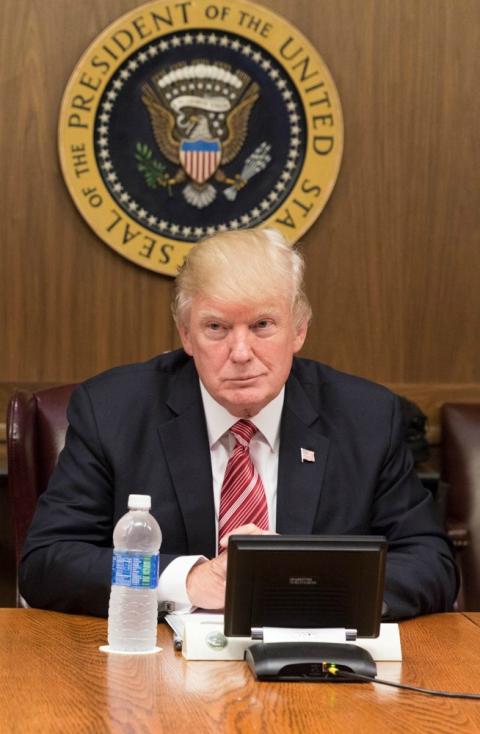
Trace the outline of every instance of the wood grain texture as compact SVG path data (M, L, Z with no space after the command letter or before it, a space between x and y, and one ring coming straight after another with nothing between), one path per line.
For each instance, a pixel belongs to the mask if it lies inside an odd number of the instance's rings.
M147 358L171 346L173 328L169 310L172 282L129 264L98 240L78 214L63 183L57 155L57 117L64 86L76 62L94 36L113 19L136 4L123 2L92 2L80 3L64 0L41 2L22 0L1 4L3 27L12 29L1 46L2 99L9 103L9 112L2 114L0 126L0 160L8 175L2 205L6 234L2 241L2 323L8 325L2 332L0 351L2 355L1 377L23 381L69 382L80 379L115 364Z
M307 278L317 320L306 346L307 354L383 382L429 383L479 382L478 348L480 263L478 241L480 202L477 170L480 152L475 127L479 101L469 102L479 61L472 58L478 38L478 3L421 2L372 2L352 3L342 0L333 6L318 5L317 44L334 72L343 102L345 122L345 156L339 180L328 207L306 239ZM315 33L315 24L309 24L309 35Z
M345 123L345 154L338 182L326 209L304 239L308 289L315 316L303 354L388 384L479 385L480 379L478 336L480 329L480 261L479 140L480 98L478 94L480 6L477 0L264 0L264 5L285 16L307 35L329 66L341 96ZM2 40L0 47L0 163L3 179L0 213L2 224L0 286L0 383L72 382L119 363L145 359L178 343L169 313L172 280L135 267L100 242L78 214L63 183L56 150L56 130L60 100L69 75L88 44L110 21L139 4L132 0L4 0L0 5Z
M4 610L0 611L0 728L20 734L45 731L62 734L66 731L91 732L175 732L189 734L194 731L235 733L268 732L287 734L347 731L369 734L374 731L390 734L416 733L431 734L480 731L480 705L476 702L453 699L440 699L371 684L257 683L244 662L210 662L187 661L172 650L170 630L159 625L159 641L164 651L151 657L103 655L97 648L106 641L106 622L102 620L34 610ZM459 613L426 617L402 623L401 630L404 662L378 664L380 677L421 686L478 693L478 678L471 674L477 667L480 627Z

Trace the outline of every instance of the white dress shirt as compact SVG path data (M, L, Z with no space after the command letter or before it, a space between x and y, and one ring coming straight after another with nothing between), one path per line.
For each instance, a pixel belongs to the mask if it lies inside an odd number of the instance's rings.
M280 424L283 405L285 387L281 392L256 415L250 419L258 430L250 444L250 455L264 486L267 501L269 520L269 529L275 531L278 465L280 436ZM201 393L206 420L212 467L216 535L218 544L218 525L221 489L228 460L235 444L235 437L228 431L240 419L231 414L212 397L200 381ZM189 611L191 607L186 588L186 578L193 565L204 557L196 555L179 557L172 561L160 576L158 588L158 600L163 605L167 602L173 602L176 611Z

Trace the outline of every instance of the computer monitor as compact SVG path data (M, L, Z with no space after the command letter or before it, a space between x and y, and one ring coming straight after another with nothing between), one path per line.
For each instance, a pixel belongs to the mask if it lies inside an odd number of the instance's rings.
M343 628L355 630L360 637L375 637L379 635L384 586L384 577L387 542L383 536L331 536L238 535L229 537L225 614L225 636L251 636L252 629L266 627L307 628Z

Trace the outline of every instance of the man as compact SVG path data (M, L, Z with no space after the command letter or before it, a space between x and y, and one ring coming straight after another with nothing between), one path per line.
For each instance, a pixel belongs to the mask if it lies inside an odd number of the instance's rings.
M106 615L109 599L113 527L126 510L129 493L151 494L153 511L163 531L158 601L220 609L224 602L228 536L232 532L310 534L380 534L389 540L384 601L391 619L451 609L456 593L456 573L449 544L435 519L430 495L416 478L411 457L404 446L399 400L384 388L312 361L293 358L304 343L311 311L302 287L303 260L274 229L221 233L193 247L177 279L173 311L184 349L160 356L147 363L116 368L85 382L74 391L69 408L66 444L46 492L41 496L24 550L20 571L20 592L30 605L72 612Z

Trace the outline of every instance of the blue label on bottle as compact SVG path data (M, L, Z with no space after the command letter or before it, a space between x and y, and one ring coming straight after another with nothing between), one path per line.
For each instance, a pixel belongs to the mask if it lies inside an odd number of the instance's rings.
M126 552L114 551L112 563L112 584L141 589L153 589L157 587L159 571L159 554L148 555Z

